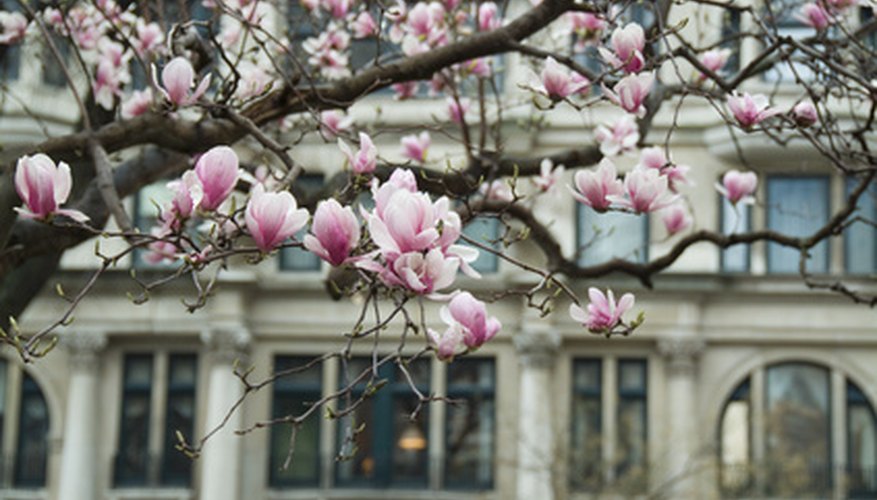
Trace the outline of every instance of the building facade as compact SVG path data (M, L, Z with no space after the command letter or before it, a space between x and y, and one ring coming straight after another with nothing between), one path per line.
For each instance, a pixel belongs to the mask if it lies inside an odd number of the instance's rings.
M589 334L565 314L569 304L559 300L552 315L542 319L516 296L499 299L489 308L503 323L501 334L474 354L446 364L426 355L408 365L416 389L453 400L431 403L410 419L418 401L402 373L389 363L378 369L383 388L343 418L328 418L351 404L343 398L310 416L297 431L290 464L290 425L262 426L334 393L375 357L395 349L402 339L392 328L381 334L381 348L355 344L349 358L331 358L247 394L237 411L229 413L247 390L236 372L255 382L343 347L361 305L354 300L331 301L323 287L328 267L309 254L288 249L254 266L231 262L206 306L190 314L182 303L197 295L190 281L177 280L155 291L139 306L131 299L141 293L129 272L144 280L165 276L171 268L149 266L135 254L102 278L48 357L24 366L11 348L0 350L0 498L85 500L210 499L391 499L790 498L874 498L877 494L877 313L839 295L808 289L797 273L798 253L760 242L721 250L707 244L695 245L648 289L624 275L568 283L582 297L590 285L637 292L637 310L646 311L646 323L629 337L607 339ZM659 142L673 128L673 160L690 166L694 186L686 189L698 227L728 233L767 228L805 235L826 221L841 205L850 184L799 142L782 149L747 135L736 139L760 179L757 205L733 208L711 187L724 171L742 166L725 124L710 106L692 104L657 118L650 137ZM659 220L620 214L596 216L567 195L539 198L535 208L570 254L591 265L616 257L643 262L663 255L676 240L666 235ZM876 228L861 224L813 251L807 265L815 276L840 276L853 286L873 291L877 259ZM507 135L515 151L545 154L591 139L591 128L614 113L607 106L584 114L561 108L552 113L551 126L535 134L508 126ZM53 118L47 125L56 134L68 129L75 116L46 70L21 63L10 76L13 91L42 97L32 103ZM534 277L487 253L477 262L484 279L460 278L460 286L482 297L535 285ZM403 130L441 112L443 101L396 102L379 95L351 109L358 121L372 120L378 106L394 111L379 118ZM67 253L56 280L66 290L77 290L95 267L93 241ZM313 141L298 146L292 154L313 173L332 176L344 163L336 147ZM0 127L9 143L29 143L42 135L12 99L5 101ZM31 333L62 315L67 304L48 289L19 321ZM160 185L128 203L142 221L150 221L152 202L163 196ZM224 422L195 460L178 450L179 434L192 444ZM480 220L467 231L490 244L499 229L495 221ZM539 264L539 252L526 241L507 250L517 258ZM729 21L695 13L706 29L723 30ZM427 344L422 335L406 339L404 351L415 355ZM874 196L865 196L858 207L867 218L877 216ZM377 145L383 156L399 138L386 134ZM427 323L438 327L438 308L426 305ZM751 84L754 90L775 86L785 76ZM513 57L504 62L511 82L519 67ZM435 155L452 154L453 144L435 144ZM779 104L793 104L796 94L777 94ZM754 47L742 46L739 58L753 57ZM111 251L119 244L105 240L101 249ZM354 397L372 388L354 385Z

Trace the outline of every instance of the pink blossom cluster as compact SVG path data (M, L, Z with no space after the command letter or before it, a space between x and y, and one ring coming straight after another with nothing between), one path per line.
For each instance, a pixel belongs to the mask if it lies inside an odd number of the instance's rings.
M62 204L66 202L72 187L72 180L69 166L62 161L57 164L48 156L42 153L31 156L23 156L17 162L14 179L14 183L17 194L23 203L23 207L16 207L15 210L22 218L42 220L49 220L56 215L62 215L70 218L78 222L85 222L90 218L78 210L59 208Z
M376 273L379 280L387 286L403 288L417 294L428 295L446 288L454 282L458 269L472 276L479 276L469 264L477 258L478 252L472 248L456 244L461 232L461 220L458 214L450 209L450 201L444 196L433 202L427 194L418 191L414 175L410 170L397 169L384 184L375 183L372 190L375 206L370 212L363 211L371 239L377 248L375 252L357 261L356 265L362 269Z
M581 324L591 332L601 334L609 334L619 326L626 326L622 316L634 306L635 300L633 294L626 293L616 302L613 292L608 289L606 294L592 286L588 291L590 302L587 306L587 312L577 304L571 304L569 311L571 318Z
M448 326L446 330L440 333L428 328L428 336L436 351L437 357L442 360L451 361L457 355L475 350L494 337L499 331L502 325L496 317L488 317L485 304L472 296L469 292L456 292L447 306L443 306L440 310L440 317Z

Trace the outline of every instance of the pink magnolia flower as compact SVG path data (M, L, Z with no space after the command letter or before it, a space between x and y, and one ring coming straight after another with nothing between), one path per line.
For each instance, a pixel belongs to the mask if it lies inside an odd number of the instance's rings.
M374 260L364 259L357 262L356 266L366 270L376 272L380 280L389 287L402 287L421 295L430 294L450 286L454 281L460 262L458 258L445 256L440 248L433 248L425 254L420 251L407 252L394 258L385 266Z
M152 92L150 88L143 89L145 90L134 91L130 97L122 103L120 110L121 117L126 120L146 113L151 107L153 99Z
M830 13L818 2L809 2L811 3L804 4L799 11L795 14L795 18L807 25L821 31L825 29L833 23L833 19Z
M642 168L649 168L658 170L660 174L666 177L668 181L668 186L672 192L677 192L680 186L690 184L690 182L687 177L690 167L683 165L676 165L669 161L665 154L663 149L659 147L651 147L642 149L638 166Z
M378 183L377 179L373 179L372 188L372 195L375 204L374 213L378 218L383 218L388 208L391 208L389 204L392 197L397 190L405 190L411 193L416 193L418 190L415 176L410 170L401 168L394 170L387 181L382 184Z
M134 50L142 57L154 52L161 52L164 40L164 33L160 26L155 22L147 23L139 17L136 22L136 29L137 37L134 46Z
M463 343L471 350L475 350L494 337L499 331L502 325L496 317L488 317L485 303L475 298L468 292L455 293L448 306L440 308L440 318L451 328L459 329L462 334Z
M449 96L447 99L448 113L450 120L455 123L461 125L463 124L465 115L469 110L472 104L470 99L466 98L455 99Z
M491 1L481 3L478 9L478 29L481 31L491 31L501 26L501 21L497 4Z
M587 12L571 12L566 14L570 21L572 32L576 35L577 39L574 48L577 52L583 51L587 43L599 40L600 35L607 25L605 20L599 16L595 14Z
M195 77L194 70L190 62L186 59L182 57L176 57L165 66L161 74L162 84L159 88L167 99L172 103L178 106L183 107L193 104L205 93L208 88L210 81L210 75L205 76L198 85L196 89L192 92Z
M577 92L583 88L587 87L590 83L587 79L574 81L569 72L552 57L548 57L545 62L542 72L540 73L541 83L535 90L547 96L551 99L556 101L564 99L570 95Z
M8 45L16 43L24 39L28 26L28 20L23 14L16 12L0 11L0 27L2 27L2 34L0 34L0 45Z
M93 86L93 92L96 103L106 110L112 110L114 106L116 96L121 95L121 87L123 83L123 70L108 60L101 60L96 68Z
M731 50L726 48L717 48L705 52L700 56L699 61L702 65L714 73L718 73L726 64L731 54ZM702 72L699 76L699 80L703 80L707 77Z
M360 226L353 211L350 207L343 207L334 199L320 201L314 214L312 225L312 234L306 235L303 242L305 248L334 266L339 266L348 260L351 252L358 244L361 234Z
M257 184L252 190L251 197L246 208L245 218L247 229L258 247L263 253L268 253L305 226L308 219L308 210L298 208L295 198L288 192L271 193L265 192L261 184Z
M487 200L505 202L509 203L514 201L514 195L507 181L497 179L490 183L484 182L479 188L479 193L483 195Z
M572 304L569 311L572 319L580 323L593 333L607 333L620 324L623 324L622 315L634 306L635 300L633 294L625 293L617 303L611 290L607 290L608 297L596 288L591 287L588 292L590 303L587 307L587 313L578 305Z
M459 68L463 75L469 74L477 76L477 77L486 78L490 77L492 72L490 63L488 58L481 58L471 59L460 64Z
M201 201L203 195L203 191L201 183L194 171L190 170L185 172L181 178L177 180L169 182L166 186L173 192L174 196L171 201L169 213L167 215L163 214L162 219L169 228L174 229L179 229L180 225L180 221L187 219L193 215L195 209Z
M576 190L572 192L574 199L600 212L605 211L610 207L611 203L609 196L619 195L623 194L623 184L617 177L616 168L613 162L605 157L600 163L596 171L582 170L575 173L574 180Z
M736 170L730 170L723 175L721 185L716 184L716 188L721 194L727 198L732 205L736 205L739 201L745 204L754 203L753 195L757 186L757 177L755 173L751 172L740 172Z
M662 210L662 220L669 235L673 235L686 229L691 225L692 220L684 206L678 202Z
M402 137L401 142L403 150L403 156L414 161L421 163L425 163L428 149L431 144L431 139L430 135L426 130L417 135L410 135Z
M373 241L385 256L392 258L399 254L415 251L424 251L439 240L438 223L448 211L448 198L442 198L434 204L425 193L410 191L406 189L395 189L389 197L379 211L377 206L374 214L368 215L368 228Z
M609 99L614 103L626 111L634 114L641 118L645 116L646 110L644 103L652 89L655 79L654 71L649 73L631 74L621 79L611 91L603 85L604 91Z
M376 22L368 11L362 11L355 19L351 25L354 38L359 39L370 37L378 33L378 28Z
M69 166L61 161L57 166L51 158L44 154L38 154L31 156L23 156L18 160L14 179L16 191L25 206L15 208L22 218L46 220L56 214L64 215L78 222L85 222L90 218L78 210L68 209L61 209L60 205L67 201L72 185L72 180Z
M814 105L809 101L802 101L793 107L792 114L795 121L799 126L806 127L813 125L818 121L818 114Z
M769 102L767 97L761 94L753 96L745 92L742 96L735 94L727 98L728 106L740 126L744 128L749 128L756 124L781 112L779 109L769 107Z
M635 168L625 175L623 186L626 197L611 195L607 197L612 202L638 213L647 213L664 208L675 202L677 198L669 191L667 178L660 175L660 171L653 169Z
M642 70L645 64L644 58L642 52L645 46L645 34L643 28L639 24L631 23L622 28L620 27L613 31L610 42L613 51L610 51L602 47L598 49L601 55L615 68L622 68L629 73L637 73Z
M377 150L371 139L366 133L359 132L360 143L360 147L355 155L349 146L341 139L338 140L338 146L346 156L353 172L360 175L374 172L377 164Z
M596 128L594 135L600 146L600 150L603 155L611 157L626 151L632 150L636 145L640 138L639 130L632 116L625 115L613 124L609 125L601 125Z
M431 328L426 329L429 341L435 349L437 358L442 361L453 361L453 359L458 353L459 348L463 341L463 334L461 326L458 322L453 325L451 325L442 333L437 332Z
M563 165L559 165L555 169L553 163L550 159L546 158L540 163L540 176L532 178L532 181L539 190L543 192L547 192L552 191L559 181L563 176L565 172L565 168Z
M393 89L395 99L400 100L405 100L415 96L418 91L419 83L416 81L411 81L407 82L404 82L391 85L391 89Z
M217 146L204 153L197 161L194 169L202 186L203 194L199 207L206 211L216 210L234 189L240 174L238 157L232 148L225 146Z
M345 115L341 112L337 110L329 110L321 113L320 116L320 132L328 139L332 139L338 136L340 133L348 131L353 124L353 118Z

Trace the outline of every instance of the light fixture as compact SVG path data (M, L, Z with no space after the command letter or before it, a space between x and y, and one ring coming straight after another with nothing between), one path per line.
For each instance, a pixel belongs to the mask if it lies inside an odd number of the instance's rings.
M420 427L414 422L409 422L399 437L397 444L398 448L404 451L410 451L414 452L426 449L427 445L426 439Z

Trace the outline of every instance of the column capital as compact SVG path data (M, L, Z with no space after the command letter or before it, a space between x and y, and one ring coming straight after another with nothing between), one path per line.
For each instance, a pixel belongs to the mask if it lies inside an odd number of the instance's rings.
M220 359L224 361L231 362L246 355L252 340L252 336L248 329L241 325L231 325L229 326L210 326L202 330L200 337L203 343Z
M542 368L546 368L553 365L555 356L561 344L561 337L559 333L548 328L524 327L513 337L514 344L519 354L522 365Z
M684 374L688 375L693 374L697 363L697 359L705 348L705 343L701 338L685 336L687 337L671 337L658 340L658 351L668 360L668 364L671 374Z
M59 335L59 344L68 351L71 365L74 369L93 369L97 367L98 353L107 345L107 336L105 332L101 330L83 329L84 330L72 329Z

